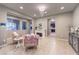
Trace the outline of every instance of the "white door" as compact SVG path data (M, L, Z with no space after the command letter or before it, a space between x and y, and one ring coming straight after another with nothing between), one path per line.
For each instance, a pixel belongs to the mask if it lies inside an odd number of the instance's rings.
M49 21L49 35L51 36L55 36L56 34L56 30L55 26L56 28L55 21L56 20L52 19L50 20Z

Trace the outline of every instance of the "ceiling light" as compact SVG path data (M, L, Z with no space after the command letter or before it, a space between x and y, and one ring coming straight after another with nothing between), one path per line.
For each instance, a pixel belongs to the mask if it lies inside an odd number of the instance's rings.
M51 22L55 22L55 19L53 18L52 17Z
M65 8L63 6L59 8L62 10Z
M23 6L20 6L21 11L23 8Z
M40 6L38 7L39 11L41 11L42 12L46 10L46 7L44 6Z

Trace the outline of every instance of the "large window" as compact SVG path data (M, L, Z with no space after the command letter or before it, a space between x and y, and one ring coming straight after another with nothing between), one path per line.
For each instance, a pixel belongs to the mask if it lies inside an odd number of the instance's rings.
M26 30L26 22L24 20L22 23L22 30Z
M7 22L6 26L7 24L7 29L10 30L19 30L20 26L20 24L19 20L14 19L10 18L7 18Z
M30 21L30 30L32 30L32 21Z

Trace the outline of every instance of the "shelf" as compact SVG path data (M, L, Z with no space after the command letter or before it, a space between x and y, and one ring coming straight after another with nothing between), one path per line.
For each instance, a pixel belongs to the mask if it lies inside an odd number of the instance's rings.
M74 49L77 54L79 54L79 36L77 34L69 33L69 43L73 49Z

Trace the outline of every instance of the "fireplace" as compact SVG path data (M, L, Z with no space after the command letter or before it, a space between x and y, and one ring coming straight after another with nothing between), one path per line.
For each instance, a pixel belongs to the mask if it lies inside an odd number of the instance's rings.
M36 34L40 36L41 37L42 37L42 33L37 32Z
M55 32L55 29L51 29L51 32Z

